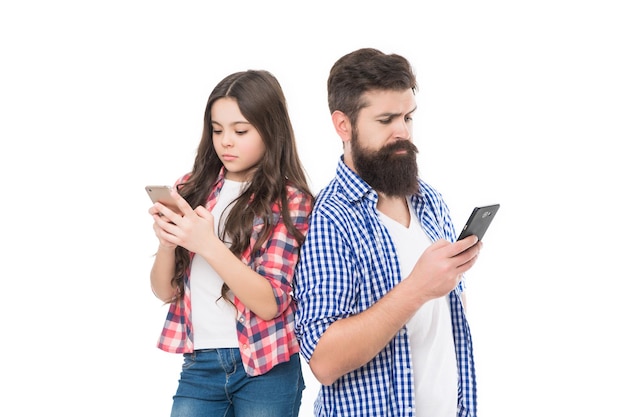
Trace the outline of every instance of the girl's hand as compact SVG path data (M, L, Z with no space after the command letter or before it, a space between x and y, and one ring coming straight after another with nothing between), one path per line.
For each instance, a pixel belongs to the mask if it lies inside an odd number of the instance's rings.
M155 222L154 228L161 245L169 247L182 246L191 252L200 253L207 251L211 243L219 240L214 232L214 217L205 207L200 206L194 210L174 189L172 195L180 211L180 215L160 203L156 203L150 210Z
M166 209L163 205L159 203L155 203L148 211L153 218L154 222L153 227L155 234L159 241L159 247L165 249L175 249L177 245L169 240L167 232L163 229L164 221L169 223L169 219L161 213Z

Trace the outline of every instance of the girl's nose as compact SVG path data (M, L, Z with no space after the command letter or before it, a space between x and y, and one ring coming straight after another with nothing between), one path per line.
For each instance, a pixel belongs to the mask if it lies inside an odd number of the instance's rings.
M233 144L232 137L230 133L226 132L225 131L222 135L221 140L221 145L224 147L231 147Z

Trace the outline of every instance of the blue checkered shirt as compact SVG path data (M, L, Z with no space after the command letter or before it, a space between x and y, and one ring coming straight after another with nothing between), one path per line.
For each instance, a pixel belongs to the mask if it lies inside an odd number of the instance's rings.
M365 311L402 280L398 258L391 237L376 213L377 194L371 187L345 165L342 157L339 162L335 178L319 193L311 219L306 241L302 247L295 278L296 320L296 332L303 356L308 362L322 334L334 321ZM403 327L380 353L364 366L346 374L329 386L322 385L314 407L316 416L359 417L403 417L415 416L414 390L408 333ZM449 294L459 380L457 417L476 417L476 388L471 333L460 301L463 282ZM411 197L410 202L426 233L432 241L442 238L452 241L457 240L448 208L440 194L420 179L420 193Z

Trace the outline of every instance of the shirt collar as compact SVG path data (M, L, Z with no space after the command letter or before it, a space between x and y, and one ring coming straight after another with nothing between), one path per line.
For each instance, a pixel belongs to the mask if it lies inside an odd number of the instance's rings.
M350 202L355 202L364 199L369 199L373 204L377 203L378 197L377 192L356 173L345 164L343 155L341 155L337 168L337 179L338 183L345 191L345 193Z

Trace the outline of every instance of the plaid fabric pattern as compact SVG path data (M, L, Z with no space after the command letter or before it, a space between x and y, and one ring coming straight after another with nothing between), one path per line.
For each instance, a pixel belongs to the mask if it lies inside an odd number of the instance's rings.
M298 258L299 245L294 236L289 233L280 215L279 205L275 204L273 208L274 221L275 225L272 234L257 253L251 254L252 248L258 237L263 224L260 218L255 220L249 249L242 255L242 261L268 280L274 291L279 313L273 320L266 321L259 318L235 297L235 305L238 312L237 325L237 332L240 351L246 372L252 376L264 374L277 364L289 361L290 356L300 350L294 332L294 318L295 304L292 297L292 282L295 268ZM185 293L181 302L171 303L157 347L165 351L175 353L187 353L193 351L193 330L191 324L191 303L189 269L184 277ZM294 224L305 235L308 228L308 217L312 207L312 198L289 185L287 186L289 211ZM224 172L222 171L207 200L207 207L210 211L217 201L221 189L224 183ZM185 180L186 176L177 181L177 184Z
M296 314L296 332L303 356L308 362L322 334L335 321L366 310L400 282L402 278L393 243L387 230L380 221L376 212L377 194L371 187L345 165L342 158L338 165L336 176L319 195L312 215L307 239L302 248L295 280L295 296L298 307ZM415 410L409 340L407 330L402 328L390 343L366 365L345 375L329 386L322 385L315 406L315 416L384 416L388 417L413 416ZM476 416L476 393L473 354L470 333L461 302L462 281L450 294L452 322L459 374L458 416ZM411 197L411 204L431 241L443 238L452 241L457 239L447 206L438 191L420 180L420 194Z

